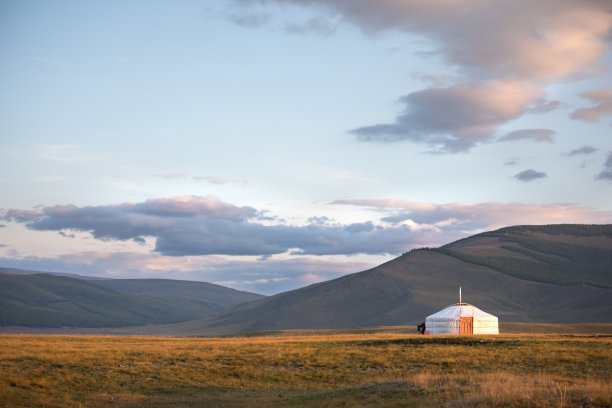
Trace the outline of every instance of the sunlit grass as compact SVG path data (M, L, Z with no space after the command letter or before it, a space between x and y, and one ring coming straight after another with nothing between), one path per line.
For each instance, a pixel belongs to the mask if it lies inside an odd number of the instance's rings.
M442 404L449 406L609 406L612 402L612 338L538 335L519 335L456 337L430 337L383 333L379 334L357 334L232 338L163 338L141 337L32 336L0 335L0 406L216 406L366 406L376 404L388 406L438 406Z

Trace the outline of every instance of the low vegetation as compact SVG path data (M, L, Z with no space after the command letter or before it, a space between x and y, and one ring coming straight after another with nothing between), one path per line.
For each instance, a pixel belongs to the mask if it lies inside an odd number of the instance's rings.
M504 228L494 231L482 233L433 250L469 263L485 266L521 279L563 285L571 285L583 283L601 287L612 288L612 276L611 272L612 247L605 245L601 247L590 245L582 245L575 238L593 238L608 239L612 237L612 225L546 225L542 226L521 226ZM508 256L489 256L468 254L452 248L458 243L486 237L499 239L501 243L500 248L516 253L516 257ZM555 238L561 235L574 238L568 242Z
M222 338L175 338L84 336L42 336L0 335L0 407L87 407L110 406L118 407L171 406L304 406L308 407L365 406L524 406L529 407L610 406L612 402L612 338L604 336L546 335L455 336L435 337L390 333L298 335Z
M242 303L262 298L262 295L239 291L208 283L157 279L125 279L87 280L49 274L14 274L0 273L0 326L51 327L121 327L152 324L166 324L211 317Z

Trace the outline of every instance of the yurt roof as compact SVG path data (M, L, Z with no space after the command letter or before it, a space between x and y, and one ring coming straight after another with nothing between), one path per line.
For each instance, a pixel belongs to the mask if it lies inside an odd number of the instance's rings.
M472 317L482 319L497 319L497 317L483 311L472 305L465 303L456 303L458 304L451 305L440 311L434 314L427 317L427 319L432 320L438 320L436 319L446 320L453 319L461 317Z

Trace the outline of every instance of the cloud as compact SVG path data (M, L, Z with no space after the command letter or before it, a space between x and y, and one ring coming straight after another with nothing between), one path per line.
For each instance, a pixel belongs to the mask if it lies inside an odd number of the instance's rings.
M22 269L81 274L79 275L113 278L119 276L123 278L161 278L204 281L243 290L266 294L272 294L301 287L316 275L321 280L333 279L349 273L357 272L371 268L374 264L350 260L329 260L310 257L283 259L253 260L244 260L215 256L172 257L151 253L88 251L58 256L57 258L37 257L13 258L5 257L0 259L0 265Z
M558 101L547 101L544 89L549 84L589 76L602 69L598 65L610 46L609 37L612 26L612 3L608 0L544 0L534 1L496 0L489 1L473 0L461 1L431 0L398 1L392 0L282 0L268 3L288 3L328 10L358 27L366 34L375 34L384 31L398 31L427 38L434 48L429 54L438 56L463 79L464 83L412 92L401 98L404 108L395 121L359 127L350 131L361 142L395 142L407 140L432 146L442 152L456 152L465 151L482 142L488 141L499 126L526 113L544 113L564 105ZM596 118L610 112L607 102L599 101L597 106L574 114L580 118Z
M77 207L73 205L58 205L50 207L46 207L39 211L33 210L19 210L11 209L7 211L3 219L24 223L32 230L65 230L90 231L95 238L126 240L146 236L156 236L162 233L173 234L177 228L194 229L188 226L194 217L217 222L241 222L249 218L257 217L257 211L251 207L238 207L221 201L213 197L180 196L172 198L150 199L140 203L126 203L118 205Z
M266 225L255 223L239 223L210 220L196 224L195 228L182 227L175 233L162 233L157 235L156 250L164 254L174 256L208 254L241 255L262 255L279 254L288 251L295 255L372 254L399 253L419 242L420 236L411 234L410 230L402 226L395 228L373 230L369 228L364 228L362 224L356 224L337 226L324 226L308 225L304 226Z
M498 139L498 141L502 142L522 140L531 140L535 142L546 142L553 143L553 137L556 133L555 131L548 129L524 129L522 130L518 130L507 133Z
M259 222L262 212L247 206L236 206L213 197L180 196L171 198L150 199L140 203L126 203L115 205L78 207L73 205L58 205L44 208L39 211L10 209L4 213L3 220L24 223L30 230L49 231L77 231L90 232L94 238L101 240L134 240L141 243L146 236L156 238L155 251L169 256L200 255L267 255L283 253L290 251L295 254L312 254L316 255L365 253L369 254L398 253L419 242L421 237L411 234L409 229L404 226L379 230L371 223L358 223L345 225L312 223L304 226L295 226L279 224L265 225Z
M567 156L586 155L590 154L596 151L597 151L597 149L591 146L585 145L573 150L566 154Z
M400 1L388 0L374 2L369 0L285 0L284 3L322 6L332 10L368 33L390 30L395 30L423 35L435 41L438 47L437 52L450 63L461 67L473 76L544 79L548 80L562 78L586 69L597 62L605 53L607 36L612 25L612 6L608 0L541 0L537 2L518 2L511 0L480 1L476 0L461 1L433 0Z
M381 201L338 200L331 204L372 206L385 214L378 222L371 221L349 224L341 224L328 219L315 218L305 225L288 225L281 223L260 223L259 210L246 206L237 206L212 197L183 196L171 198L151 199L143 202L114 205L78 207L70 205L46 207L38 211L13 209L5 212L4 220L21 223L34 231L87 232L100 241L116 240L121 241L155 242L154 251L161 255L175 257L209 255L242 256L259 256L262 262L273 254L312 255L398 254L415 247L441 245L466 236L475 231L520 223L557 223L576 222L599 223L612 219L612 214L569 204L546 206L495 203L438 205L430 203L411 203L387 200Z
M610 152L604 164L604 169L597 175L597 179L604 180L608 180L612 181L612 152Z
M571 113L570 118L577 119L590 122L595 122L599 120L601 116L608 115L612 115L612 89L604 89L600 90L589 91L579 94L584 98L589 100L595 105L591 107L578 109Z
M533 99L542 96L542 92L536 87L524 82L476 81L443 88L435 88L414 92L401 98L400 102L404 104L403 113L391 124L380 124L351 130L362 141L373 141L392 142L406 140L424 143L445 152L453 152L466 151L478 143L489 140L498 126L524 113L529 107Z
M520 159L516 157L512 158L511 158L505 161L503 164L507 166L513 166L519 163Z
M271 17L268 13L254 12L234 12L226 15L227 19L236 25L241 27L248 28L258 28L263 26L269 22Z
M246 218L252 214L259 214L258 210L223 202L215 198L185 196L172 198L153 199L138 203L91 207L57 206L43 208L39 211L23 210L6 211L3 219L23 223L30 229L53 230L63 233L70 230L89 231L101 241L112 239L142 241L143 237L153 237L157 240L154 252L123 252L91 251L66 254L54 258L7 256L0 258L0 265L27 269L77 273L91 276L132 278L155 277L208 281L255 292L271 294L370 268L373 264L345 256L323 257L318 255L388 254L398 254L415 247L442 245L476 233L509 225L567 223L612 223L612 211L603 211L572 204L535 205L512 203L455 203L441 204L392 200L348 199L333 201L330 205L347 205L364 207L382 215L379 221L348 224L341 224L325 217L315 217L305 225L264 225L257 222L258 218ZM259 255L256 259L232 255ZM608 158L608 168L612 168L612 158ZM269 255L284 252L280 257Z
M560 101L555 100L553 101L543 100L541 101L536 101L529 109L526 113L546 113L557 109L562 108L568 105Z
M1 211L4 213L1 218L8 221L14 221L23 223L32 221L44 215L45 214L37 210L27 210L9 209Z
M115 207L147 216L162 216L185 217L203 216L215 219L223 219L239 221L254 217L258 214L254 208L245 206L239 207L222 201L215 197L210 196L202 197L196 196L185 195L171 198L149 199L142 203L132 204L125 204Z
M455 203L441 204L383 199L343 199L330 202L334 205L346 205L364 207L387 215L382 220L394 224L409 221L415 223L415 227L422 226L440 231L446 240L445 243L450 242L455 237L481 230L489 230L505 226L531 224L582 223L607 223L612 222L612 211L604 211L578 205L565 203L544 205L490 202L480 203ZM452 225L447 222L453 220Z
M539 172L535 170L531 169L528 169L518 173L513 177L516 179L523 182L529 182L542 178L546 178L547 174L544 172Z
M311 284L321 282L327 280L326 277L310 272L308 273L303 275L299 277L300 281L301 281L305 284Z
M328 37L332 35L337 29L336 25L332 23L326 19L319 17L314 17L303 23L287 23L285 27L285 31L290 34L311 35L315 35L323 37Z

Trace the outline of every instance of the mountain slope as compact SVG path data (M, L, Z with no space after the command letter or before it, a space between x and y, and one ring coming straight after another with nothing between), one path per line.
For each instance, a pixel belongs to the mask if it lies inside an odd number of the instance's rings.
M113 280L93 281L46 274L13 275L0 273L0 325L8 325L38 327L58 327L62 326L83 327L114 327L172 323L202 318L214 315L233 306L263 296L245 292L241 292L215 285L198 282L186 282L166 280L129 280L112 284ZM207 303L206 298L210 297L211 301Z
M463 286L464 300L498 316L502 321L563 323L576 322L612 322L612 290L609 285L612 272L612 225L601 226L527 226L513 227L474 236L437 249L415 250L373 269L277 295L237 307L212 319L185 324L189 330L206 334L301 328L341 328L370 326L411 324L423 321L426 316L456 301L458 286ZM593 273L581 266L582 261L595 268ZM507 266L519 259L521 267Z
M264 298L264 295L232 289L218 285L205 282L162 279L110 279L112 280L96 281L96 284L113 290L151 299L160 303L165 303L180 307L186 311L201 312L206 309L210 315L214 315L240 304Z
M0 267L0 273L19 275L47 274L66 277L82 279L87 280L103 280L107 278L101 278L89 276L85 276L73 273L66 273L45 271L29 270L14 268Z
M584 283L608 288L612 287L611 261L612 257L612 225L546 225L544 226L523 226L507 228L481 234L446 245L435 250L466 262L486 266L504 273L523 279L564 285Z

